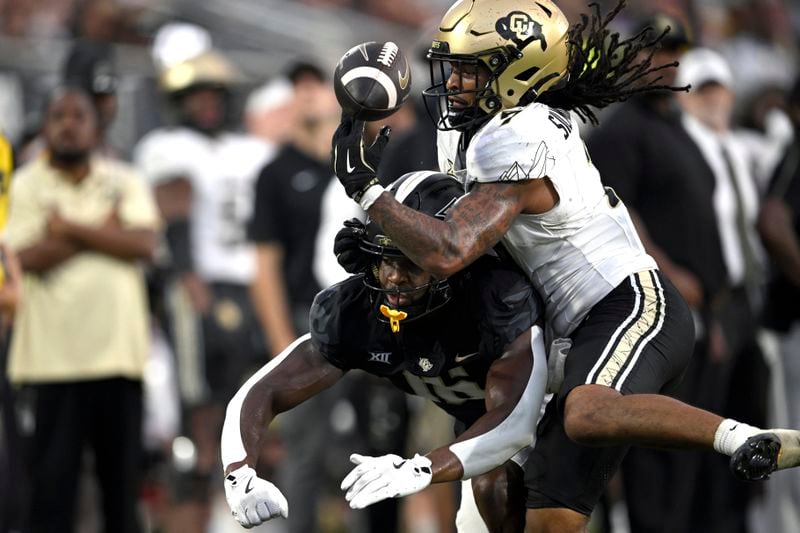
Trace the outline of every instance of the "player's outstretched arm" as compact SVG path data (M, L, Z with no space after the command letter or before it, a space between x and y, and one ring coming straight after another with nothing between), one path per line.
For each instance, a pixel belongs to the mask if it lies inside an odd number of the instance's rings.
M379 457L368 457L355 454L350 458L357 466L346 476L341 485L352 508L360 509L388 498L405 496L421 490L431 483L467 479L486 472L504 463L520 450L533 443L536 425L547 383L547 362L542 330L537 325L524 333L508 346L503 356L491 366L486 383L486 402L487 412L450 445L432 451L426 456L415 455L412 459L404 459L392 454Z
M228 405L222 433L221 446L222 461L225 471L225 483L226 498L234 517L242 526L249 528L279 516L288 517L288 503L278 488L271 483L257 476L255 469L263 435L275 415L290 409L334 384L342 377L343 371L328 363L312 344L309 335L303 335L251 377L234 396Z
M558 194L549 179L532 179L519 182L499 181L477 184L449 210L445 220L440 220L402 205L390 194L384 194L376 174L382 150L388 141L388 134L383 131L372 145L367 146L363 140L364 123L343 115L342 122L333 137L332 145L335 173L347 192L392 239L408 258L424 270L444 279L467 266L497 243L520 213L542 213L552 208L558 200Z

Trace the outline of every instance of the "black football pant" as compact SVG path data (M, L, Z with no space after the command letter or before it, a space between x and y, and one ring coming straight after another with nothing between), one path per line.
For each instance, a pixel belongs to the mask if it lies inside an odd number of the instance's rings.
M33 385L35 426L31 444L27 450L32 484L29 518L29 532L34 533L71 533L74 529L81 462L84 449L88 447L93 453L101 501L104 529L105 533L136 533L140 530L136 510L142 458L142 389L140 381L118 378Z

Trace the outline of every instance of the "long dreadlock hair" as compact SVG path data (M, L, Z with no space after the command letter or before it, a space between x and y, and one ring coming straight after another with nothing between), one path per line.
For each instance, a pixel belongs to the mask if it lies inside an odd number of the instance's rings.
M608 25L625 6L625 0L620 0L616 7L603 18L598 3L588 4L592 11L591 15L581 14L581 21L569 28L568 37L570 53L565 80L561 85L545 92L537 98L533 95L526 95L527 103L534 100L551 106L574 111L583 121L598 125L598 120L592 108L602 108L612 103L623 101L636 94L657 91L687 91L689 86L677 87L662 83L663 75L649 81L644 78L652 73L677 66L677 62L653 66L652 59L670 28L653 37L653 28L647 27L629 39L622 39L618 33L608 30ZM641 58L639 52L647 50L647 55Z

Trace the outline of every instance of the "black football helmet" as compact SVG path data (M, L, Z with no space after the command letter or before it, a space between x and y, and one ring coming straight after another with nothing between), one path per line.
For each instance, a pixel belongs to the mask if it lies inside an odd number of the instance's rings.
M424 285L407 289L385 289L381 287L378 276L378 266L382 257L405 258L404 254L382 230L374 220L368 218L366 222L366 234L359 244L362 251L375 256L375 260L364 277L364 284L370 290L373 301L379 308L379 320L389 323L396 333L399 329L400 321L410 322L422 317L446 304L450 298L450 286L447 279L435 279ZM446 213L464 193L463 187L453 176L433 171L419 171L405 174L392 183L386 190L405 206L434 217L443 219ZM416 292L427 288L427 295L410 306L405 306L401 309L392 309L387 304L386 293L399 294Z

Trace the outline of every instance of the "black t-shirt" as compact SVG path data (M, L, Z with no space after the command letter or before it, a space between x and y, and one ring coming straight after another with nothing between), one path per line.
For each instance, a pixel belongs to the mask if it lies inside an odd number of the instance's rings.
M635 98L619 106L588 139L587 146L594 164L599 170L603 183L614 188L620 198L640 216L655 244L661 248L671 260L693 272L703 285L708 299L721 288L727 276L713 203L715 176L696 145L682 126L677 113L666 116L658 114L645 98Z
M333 174L331 166L313 159L292 146L285 146L274 160L263 168L257 181L254 213L248 228L248 238L256 243L279 242L285 251L284 264L284 273L287 284L289 301L293 304L310 305L320 288L313 274L312 267L316 237L320 222L322 196Z
M487 372L491 364L502 355L503 348L536 322L541 315L542 305L529 280L518 268L486 255L461 273L450 278L451 298L446 304L416 320L400 321L400 331L394 334L377 309L381 303L364 285L362 275L352 277L319 293L313 304L310 316L311 339L315 346L331 364L344 370L360 369L389 380L405 392L429 398L467 427L485 412L484 393Z
M764 321L767 326L780 331L787 331L794 321L800 320L800 289L785 274L776 270L768 285L764 317ZM795 233L800 236L800 138L797 138L788 148L781 162L776 168L769 189L768 194L781 197L791 209L794 215L793 224Z

